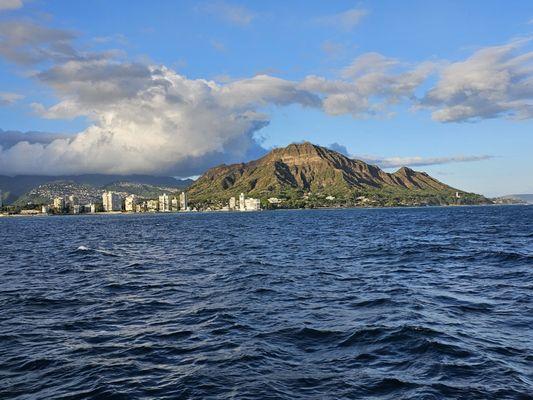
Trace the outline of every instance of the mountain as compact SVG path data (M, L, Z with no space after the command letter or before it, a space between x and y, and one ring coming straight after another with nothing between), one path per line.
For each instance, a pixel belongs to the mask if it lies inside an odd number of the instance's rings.
M324 147L305 142L300 144L292 144L284 148L275 149L260 159L246 163L223 165L210 169L189 187L188 192L191 200L206 202L210 200L223 201L242 192L248 195L266 199L273 196L285 198L291 206L303 201L317 205L330 204L321 199L335 197L335 202L339 205L355 205L357 198L361 198L369 204L376 205L452 204L480 203L489 202L484 197L455 189L433 178L427 174L404 167L393 173L388 173L373 165L368 164L360 160L351 159L342 154ZM460 197L456 198L457 191Z
M190 179L181 180L173 177L142 175L115 175L93 174L86 174L82 175L54 176L26 175L22 175L13 177L0 175L0 189L3 193L4 201L7 204L15 202L24 195L40 186L50 183L64 182L68 182L80 185L86 185L95 188L104 188L107 186L125 182L156 187L183 189L189 186L193 181Z

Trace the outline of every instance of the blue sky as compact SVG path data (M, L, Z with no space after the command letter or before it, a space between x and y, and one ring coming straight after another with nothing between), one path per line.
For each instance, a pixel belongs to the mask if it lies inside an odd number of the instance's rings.
M194 174L221 161L229 162L252 158L264 149L304 140L323 145L340 144L348 154L394 168L404 162L458 188L490 195L533 192L533 116L532 63L533 3L526 1L410 1L400 2L306 1L86 1L0 0L0 96L0 128L4 131L39 131L59 134L56 144L30 142L31 146L15 145L0 152L0 173L52 173L101 172ZM202 98L202 106L181 108L174 113L172 104L155 99L146 103L146 92L153 93L143 80L133 95L126 82L106 81L95 71L100 87L113 87L112 96L87 92L96 79L88 72L114 66L163 66L170 71L174 97L182 96L195 100L213 87L196 88L196 81L214 81L218 89L231 85L223 99ZM347 89L309 89L308 77L316 76L332 85L341 82ZM250 78L265 75L251 101L241 103ZM74 63L90 78L83 82L61 78ZM424 65L430 65L409 91L397 87ZM132 127L128 121L148 107L153 116ZM122 140L92 154L95 145L106 141L106 134ZM380 73L368 89L368 77L360 73L363 60L369 61L368 74ZM41 58L22 62L16 51L30 51ZM90 130L72 146L61 134L75 135ZM119 153L126 143L139 147L126 154ZM187 79L186 95L178 90L181 77ZM26 32L14 37L14 27L25 25ZM236 122L223 113L238 115ZM145 160L132 162L133 154ZM349 75L349 66L360 72ZM228 128L217 130L217 121ZM181 131L172 137L172 126ZM80 154L87 154L87 160L80 162ZM506 54L493 58L500 50ZM60 112L53 106L62 103Z

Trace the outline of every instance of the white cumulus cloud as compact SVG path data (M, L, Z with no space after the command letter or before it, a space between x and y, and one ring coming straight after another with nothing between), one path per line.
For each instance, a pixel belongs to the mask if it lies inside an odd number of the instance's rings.
M423 105L433 108L432 118L442 122L451 122L472 121L503 116L516 119L527 119L533 117L533 51L520 52L521 49L529 43L532 39L522 39L513 41L505 45L483 48L477 51L466 60L452 63L443 68L437 83L433 88L429 90L422 101Z

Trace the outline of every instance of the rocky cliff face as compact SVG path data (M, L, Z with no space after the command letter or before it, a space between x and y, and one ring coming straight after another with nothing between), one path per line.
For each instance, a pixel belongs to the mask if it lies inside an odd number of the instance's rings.
M354 160L329 149L306 142L301 144L292 144L284 148L275 149L260 159L247 163L220 166L210 169L189 188L190 195L200 197L227 197L242 192L258 196L274 195L285 190L298 190L331 194L348 194L360 189L426 190L451 192L456 190L424 173L403 167L394 173L388 173L373 165L368 164L360 160Z

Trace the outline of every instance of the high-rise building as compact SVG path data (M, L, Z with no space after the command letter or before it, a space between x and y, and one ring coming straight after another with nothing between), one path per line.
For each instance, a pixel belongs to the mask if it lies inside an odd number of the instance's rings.
M127 196L125 199L125 211L128 212L135 212L136 210L136 206L138 202L136 196L132 194L132 195Z
M182 211L186 211L188 208L188 196L186 192L182 192L180 195L180 208Z
M53 208L54 208L56 212L63 212L65 208L65 201L64 197L55 197L53 201Z
M239 197L239 209L240 211L244 211L246 210L245 197L244 193L241 193Z
M0 190L0 210L3 206L3 197L2 190Z
M174 197L171 200L171 210L174 211L178 211L179 209L179 202L178 198Z
M236 199L235 197L231 197L229 200L229 209L231 210L235 210L236 208Z
M117 211L121 211L122 209L122 200L120 196L116 193L109 191L108 192L104 192L102 196L103 204L103 208L105 212Z
M159 196L159 211L162 212L169 212L170 210L170 199L168 195L169 194L163 194Z

